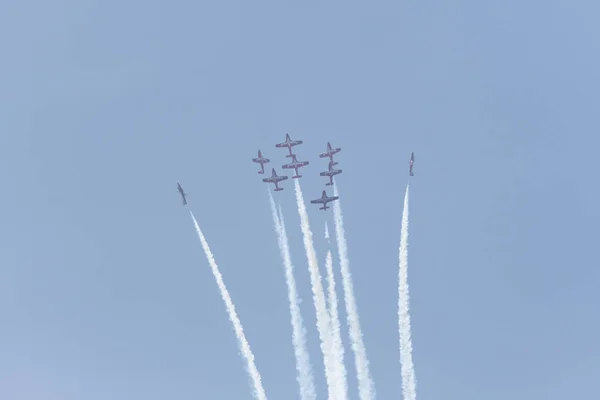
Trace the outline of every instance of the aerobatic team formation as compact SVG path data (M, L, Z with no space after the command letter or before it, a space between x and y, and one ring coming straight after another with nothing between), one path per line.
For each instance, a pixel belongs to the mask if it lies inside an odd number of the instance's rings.
M324 363L328 400L348 400L348 388L340 322L332 263L331 248L327 253L326 261L327 279L327 292L323 287L312 231L301 188L299 169L308 165L310 161L299 161L292 148L303 143L302 139L293 141L287 132L283 143L274 144L276 148L287 148L290 162L282 165L281 169L293 169L294 188L310 279L316 316L316 324ZM333 202L333 218L342 280L343 300L346 310L350 346L354 355L358 396L360 400L375 400L375 389L369 367L369 363L362 333L349 264L348 249L337 187L334 183L334 176L341 174L343 169L333 168L339 164L333 157L342 150L333 147L328 141L326 151L318 156L328 160L328 170L320 172L320 176L329 178L325 185L333 188L333 196L328 196L324 189L320 198L309 201L313 204L320 204L319 210L329 210L328 203ZM297 291L281 203L278 207L269 189L269 197L273 221L286 278L293 336L292 341L296 362L297 378L301 400L314 400L318 399L308 350L304 324L299 305L301 300ZM398 317L400 358L403 400L416 400L416 382L412 356L412 347L409 308L409 296L407 272L408 266L408 211L409 189L407 184L402 215L399 255ZM235 332L241 354L245 360L255 400L267 400L266 392L241 322L210 247L193 213L189 210L186 194L178 181L177 190L190 214ZM270 175L262 179L265 184L274 183L276 193L283 190L279 183L288 179L287 175L279 175L273 167ZM258 156L251 161L261 165L258 174L265 175L264 165L272 161L258 150ZM408 177L413 177L414 153L410 154ZM325 237L329 242L329 230L326 224Z
M276 144L275 148L288 148L289 153L285 157L292 158L292 162L282 165L282 169L294 169L296 174L292 176L292 179L297 179L303 177L298 173L298 169L309 164L309 161L298 161L296 154L292 152L292 147L302 144L304 140L292 140L287 132L286 137L284 142ZM320 172L320 176L325 176L329 178L329 182L325 185L330 186L334 185L333 177L344 172L340 169L333 168L339 163L334 161L333 155L341 151L341 148L333 148L329 142L327 142L327 151L318 155L321 158L329 158L328 170ZM275 186L275 191L281 191L284 189L279 186L279 182L289 179L287 175L278 175L274 167L272 169L271 177L263 178L264 183L273 183ZM323 190L321 197L310 202L313 204L323 204L319 209L324 211L330 208L327 203L338 200L340 196L327 196L326 190ZM258 150L258 156L252 159L253 162L260 164L261 170L257 173L265 174L264 164L270 163L270 159L263 157L261 150ZM179 182L177 184L178 190L182 197L184 205L187 205L186 195ZM413 151L409 163L409 175L414 176L413 170L414 156Z

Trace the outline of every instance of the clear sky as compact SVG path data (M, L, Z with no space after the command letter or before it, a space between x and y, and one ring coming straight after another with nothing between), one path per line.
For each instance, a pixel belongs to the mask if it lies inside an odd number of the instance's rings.
M600 294L598 149L599 5L595 1L411 2L383 1L138 1L4 1L0 6L0 178L2 183L0 245L0 398L10 400L250 399L248 380L225 309L190 219L175 188L180 180L225 277L271 400L298 398L286 288L265 186L251 160L259 149L279 167L286 159L274 146L287 132L304 142L296 154L310 162L301 181L307 201L320 195L326 161L317 158L328 140L344 149L337 158L344 172L338 180L356 296L378 399L401 398L397 318L398 252L401 210L411 150L416 152L415 174L411 184L409 274L418 399L464 400L597 398L600 394ZM276 197L283 205L320 398L326 395L305 257L290 179ZM321 262L325 257L324 221L333 218L313 205L309 211ZM357 398L353 358L344 329L351 398Z

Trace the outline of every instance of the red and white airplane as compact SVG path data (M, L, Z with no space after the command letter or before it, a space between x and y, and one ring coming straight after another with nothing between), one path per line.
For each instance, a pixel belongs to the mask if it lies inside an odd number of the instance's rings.
M253 162L258 163L261 165L261 170L257 172L260 174L264 174L264 164L268 163L271 161L267 158L264 158L260 150L258 150L258 157L252 159Z
M330 161L328 170L320 173L320 176L328 176L330 180L330 182L325 185L329 186L333 185L333 176L343 173L341 169L334 169L333 167L334 163Z
M318 209L323 210L325 210L331 207L327 207L327 203L339 199L339 196L336 196L328 197L325 190L323 190L321 198L315 200L311 200L312 205L313 204L322 204L324 205Z
M341 151L341 148L332 148L330 142L327 142L327 151L319 155L320 158L323 158L330 157L330 162L334 163L331 165L337 165L338 163L333 161L333 155Z
M282 168L287 169L294 169L295 171L295 175L291 177L294 178L299 178L303 176L298 174L298 169L309 164L309 162L307 161L301 161L303 162L298 161L296 155L292 153L291 158L292 156L292 162L288 164L283 165Z
M289 133L286 133L286 138L285 142L274 145L278 148L283 148L287 147L289 151L289 155L286 155L286 157L292 157L292 147L303 143L303 141L301 140L291 140Z
M278 176L276 173L275 168L272 168L272 175L271 177L263 178L263 182L272 183L276 184L275 185L275 191L280 191L284 189L278 186L278 183L284 180L288 180L288 176Z
M413 170L414 158L414 152L411 153L411 158L409 163L410 167L409 174L410 176L414 176Z

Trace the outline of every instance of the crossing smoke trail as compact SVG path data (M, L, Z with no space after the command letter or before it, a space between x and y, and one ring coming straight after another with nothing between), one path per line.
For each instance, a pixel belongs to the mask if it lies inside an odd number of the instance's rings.
M325 375L328 388L329 399L338 400L335 396L331 367L332 363L331 350L331 338L329 330L330 323L320 274L318 264L316 253L314 246L307 212L299 182L296 178L295 183L295 192L301 224L305 249L309 267L311 284L313 293L313 299L316 313L317 327L320 339L320 346L324 357Z
M297 378L299 386L301 400L315 400L316 396L313 376L306 344L305 328L299 306L300 301L298 295L293 270L285 224L281 210L277 213L276 207L270 189L269 196L273 220L278 240L279 249L284 266L289 299L292 329L292 341L296 360Z
M329 249L326 256L326 267L328 286L328 304L330 323L332 351L332 371L336 394L338 399L347 399L347 388L346 371L344 363L344 350L341 335L341 331L338 310L338 301L335 286L335 280L333 272L333 263L331 251ZM325 236L329 243L329 237L328 226L326 224Z
M266 394L262 385L260 374L254 362L254 357L243 331L241 323L236 313L234 305L224 282L213 255L205 238L192 212L190 211L191 216L203 248L226 306L230 319L233 324L239 347L242 354L246 360L247 364L247 370L254 386L253 395L256 400L266 400Z
M347 246L343 224L343 219L340 202L339 200L333 202L334 216L334 222L339 255L344 295L350 338L352 347L355 357L355 362L359 391L359 396L361 400L370 400L375 398L375 391L369 369L369 363L364 345L356 302L354 297L352 277L349 267L349 262L347 252ZM334 196L338 196L337 185L334 185Z
M416 400L416 383L414 367L412 357L411 326L409 310L408 260L408 246L409 186L407 185L404 202L401 231L401 237L399 251L399 300L398 307L399 329L400 353L402 384L403 396L404 400Z

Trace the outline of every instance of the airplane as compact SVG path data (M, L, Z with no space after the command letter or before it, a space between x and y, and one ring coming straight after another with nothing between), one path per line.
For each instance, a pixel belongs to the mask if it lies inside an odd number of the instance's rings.
M278 176L276 173L275 168L272 168L272 175L271 177L263 178L263 182L274 183L275 185L275 191L280 191L284 189L278 186L279 181L288 180L288 176Z
M329 186L333 185L333 176L342 173L342 169L334 169L332 165L336 165L331 161L330 160L328 171L321 172L319 176L328 176L330 180L330 182L325 185Z
M281 148L287 147L289 151L289 155L286 155L286 157L292 157L292 147L303 143L303 141L301 140L291 140L289 133L286 133L286 138L285 142L274 145L276 146L274 147Z
M320 158L324 158L329 157L331 162L334 164L332 165L337 165L338 163L333 161L333 155L341 151L341 148L332 148L330 142L327 142L327 150L325 153L321 153L319 156Z
M258 171L259 174L264 174L264 164L268 163L271 161L267 158L264 158L260 150L258 150L258 156L257 158L253 158L252 161L261 165L261 171Z
M414 158L414 152L411 153L410 165L410 169L409 174L410 176L414 176L413 170Z
M177 182L178 190L180 193L182 197L183 201L183 205L187 205L186 195L181 186L179 182Z
M292 162L288 164L283 165L282 168L287 169L294 169L295 171L295 175L291 177L294 178L299 178L303 176L298 174L298 169L309 164L309 162L307 161L301 161L303 162L298 161L295 154L292 154Z
M336 196L328 197L325 190L323 190L321 198L315 200L311 200L312 205L313 204L323 204L323 207L318 208L321 210L325 210L328 209L327 203L335 200L339 199L339 196Z

